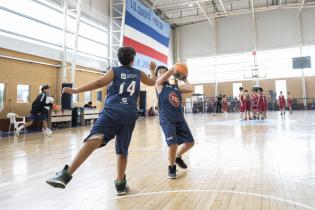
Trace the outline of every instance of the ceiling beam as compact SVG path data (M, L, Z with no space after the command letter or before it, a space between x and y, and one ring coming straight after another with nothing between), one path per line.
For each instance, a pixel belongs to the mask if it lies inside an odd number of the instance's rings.
M225 14L227 13L227 12L223 3L222 0L219 0L219 2Z
M197 3L198 6L206 18L212 27L214 25L213 22L206 13L204 9L201 7L200 3Z
M196 1L191 1L181 2L168 4L160 5L161 6L155 5L156 6L152 8L154 9L163 9L173 7L183 6L188 5L192 3L198 4L199 3L208 2L212 0L194 0Z
M223 17L239 15L247 14L251 14L253 12L251 10L245 9L242 10L238 10L233 12L229 12L226 14L217 14L209 13L208 12L207 17L203 14L204 15L192 16L188 16L180 18L169 19L168 21L169 23L180 24L188 23L205 21L209 19L211 20L215 18L219 18ZM254 8L254 13L260 12L276 10L279 10L278 4L273 6L265 7L258 7ZM301 6L301 4L294 3L292 4L285 4L280 8L283 9L299 9ZM315 3L305 3L303 7L304 8L315 8Z
M201 3L212 2L212 0L192 0L190 1L180 2L168 4L155 5L153 8L154 9L164 9L173 7L184 6L188 5L192 3L194 4ZM222 2L223 5L228 5L238 3L248 3L248 0L234 0L230 1ZM220 5L220 3L215 3L216 5Z

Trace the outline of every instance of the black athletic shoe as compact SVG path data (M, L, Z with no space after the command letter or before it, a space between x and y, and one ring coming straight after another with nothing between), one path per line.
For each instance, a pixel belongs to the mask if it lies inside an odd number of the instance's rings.
M169 166L168 171L168 178L171 179L176 179L176 165L172 165L174 166Z
M52 177L47 179L46 182L48 184L54 187L59 188L65 188L68 183L69 183L72 178L72 176L68 171L69 166L67 165L66 164L62 171L55 173L57 174Z
M119 180L115 180L115 185L117 193L117 195L122 195L126 194L129 190L129 187L127 183L126 176L127 175L125 175L123 180L120 182L117 181Z
M177 157L176 159L176 163L179 167L183 169L187 169L187 165L183 160L181 157Z

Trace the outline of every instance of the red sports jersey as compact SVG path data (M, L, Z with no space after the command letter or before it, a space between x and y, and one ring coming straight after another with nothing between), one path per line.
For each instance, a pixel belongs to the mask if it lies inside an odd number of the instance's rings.
M280 95L278 101L279 99L279 105L280 109L284 109L286 104L285 101L285 97L282 95Z
M240 112L245 112L246 104L246 102L245 97L243 93L240 93L240 97L239 95L240 101Z
M256 93L252 95L252 109L255 110L258 108L258 96Z

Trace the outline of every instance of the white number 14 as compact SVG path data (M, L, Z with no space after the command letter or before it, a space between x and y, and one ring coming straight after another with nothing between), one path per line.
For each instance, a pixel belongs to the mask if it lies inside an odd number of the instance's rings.
M132 81L128 87L127 90L128 94L129 92L131 97L133 95L135 91L136 81ZM119 94L122 94L124 90L125 82L124 82L120 85Z

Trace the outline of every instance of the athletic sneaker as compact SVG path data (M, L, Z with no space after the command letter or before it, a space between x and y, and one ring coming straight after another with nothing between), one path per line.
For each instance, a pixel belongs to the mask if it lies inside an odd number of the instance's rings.
M126 176L127 175L125 175L123 180L119 182L117 181L119 180L115 180L115 185L117 193L117 195L122 195L126 194L129 190L129 187L127 183Z
M187 165L183 160L181 157L177 157L176 159L176 163L179 167L183 169L187 169Z
M168 178L171 179L176 179L176 165L172 165L174 166L169 166L168 171Z
M49 138L51 136L52 132L48 127L46 130L46 134Z
M59 188L65 188L68 183L69 183L72 178L72 176L69 171L68 173L69 166L67 165L66 164L62 171L55 173L57 174L52 177L47 179L46 182L48 184L54 187Z

